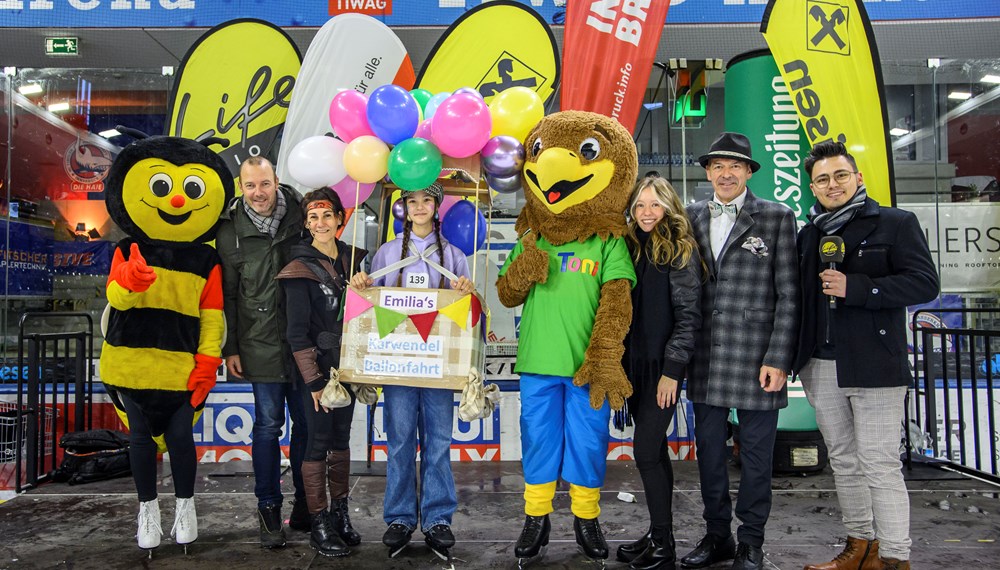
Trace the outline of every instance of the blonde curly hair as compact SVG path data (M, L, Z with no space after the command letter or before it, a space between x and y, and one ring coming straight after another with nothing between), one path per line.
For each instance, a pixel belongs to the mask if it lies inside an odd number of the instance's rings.
M684 268L690 261L697 244L693 234L693 229L678 195L670 183L665 179L657 175L649 175L636 182L629 197L628 220L626 238L634 263L640 259L641 245L636 234L637 224L635 217L635 208L641 192L647 188L652 190L655 198L664 208L665 214L650 233L650 238L647 244L647 253L651 261L657 265L672 265L678 268Z

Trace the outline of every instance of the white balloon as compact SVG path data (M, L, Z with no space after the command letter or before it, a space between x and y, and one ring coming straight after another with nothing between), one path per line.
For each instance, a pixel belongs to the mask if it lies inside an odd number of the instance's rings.
M302 140L292 148L288 158L288 171L292 178L301 185L311 189L334 185L343 180L347 175L343 159L346 144L338 139L326 136L313 136Z

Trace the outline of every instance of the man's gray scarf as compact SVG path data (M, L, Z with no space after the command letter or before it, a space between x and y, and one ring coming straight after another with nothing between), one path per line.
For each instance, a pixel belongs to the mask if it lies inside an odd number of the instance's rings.
M837 233L840 229L854 218L863 206L867 198L865 185L860 185L851 200L839 209L832 211L826 211L818 201L814 204L806 216L825 236Z

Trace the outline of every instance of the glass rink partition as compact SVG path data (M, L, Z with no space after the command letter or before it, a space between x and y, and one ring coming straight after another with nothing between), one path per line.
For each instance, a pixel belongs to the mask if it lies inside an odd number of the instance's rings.
M108 55L97 64L68 56L30 56L6 44L25 33L24 29L4 28L0 36L0 224L2 310L0 314L0 423L17 404L17 388L33 376L60 375L60 387L76 381L76 363L62 363L57 371L18 365L19 324L26 313L52 314L51 318L32 319L32 333L72 333L81 319L60 317L65 313L88 316L97 324L106 303L105 288L114 246L125 235L108 217L102 186L109 166L128 139L113 129L119 124L157 135L167 131L169 99L179 60L147 57L128 67L114 67L119 60ZM917 214L941 276L942 294L936 302L917 308L936 331L952 322L946 315L934 321L934 308L975 309L996 307L1000 276L1000 46L971 35L968 39L930 21L881 25L876 21L896 187L896 205ZM641 175L654 171L670 180L686 202L708 197L712 189L696 159L727 124L725 68L733 56L765 45L749 15L739 16L721 37L719 25L701 22L687 12L698 0L672 5L658 53L635 129ZM454 420L452 454L454 461L520 460L519 401L515 363L520 312L500 305L493 282L516 238L512 223L524 201L520 193L497 195L493 201L488 246L479 252L477 287L490 311L485 378L502 386L501 400L492 417L470 423ZM248 384L233 382L221 369L219 381L195 430L199 462L248 460L254 401ZM353 459L385 460L385 443L380 404L372 410L359 405L352 430ZM121 428L101 385L97 367L102 341L100 327L94 326L93 354L81 355L92 392L94 427ZM418 71L451 19L426 23L420 30L390 21ZM374 252L381 229L392 225L392 214L379 209L376 193L357 210L359 244ZM694 458L691 404L684 398L669 432L671 456L685 461ZM89 28L80 58L99 57L102 43L113 45L120 30ZM798 199L810 199L807 176L789 167L782 178L753 176L751 189L795 178ZM928 433L945 433L943 412L938 420L923 406L910 433L914 442ZM631 460L631 426L613 430L608 460ZM278 21L305 54L318 22L302 24ZM970 352L950 343L918 343L915 368L921 374L924 353ZM206 29L187 26L173 37L173 51L181 55ZM955 57L925 58L915 41L954 46ZM49 405L58 440L66 406L75 406L75 393ZM679 44L700 30L717 44L689 54ZM954 325L966 329L996 330L996 322L970 310L968 319ZM788 115L779 93L771 105L739 109L740 114ZM998 408L996 387L983 385L976 406ZM552 2L540 8L559 40L562 34ZM968 14L970 30L991 30L983 14ZM0 430L0 451L17 441L15 430ZM76 32L67 21L55 36L73 37ZM14 456L5 452L0 458L0 473ZM680 17L693 18L682 27L671 26ZM920 453L937 448L921 440ZM559 110L556 96L546 110ZM937 430L928 429L926 421L937 421ZM880 17L869 3L874 21Z

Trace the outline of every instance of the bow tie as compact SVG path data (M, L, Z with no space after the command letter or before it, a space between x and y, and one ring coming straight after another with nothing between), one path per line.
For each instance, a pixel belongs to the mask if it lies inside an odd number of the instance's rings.
M711 215L712 218L716 218L725 213L732 219L737 218L738 210L736 205L732 203L723 205L713 201L709 201L708 204Z

